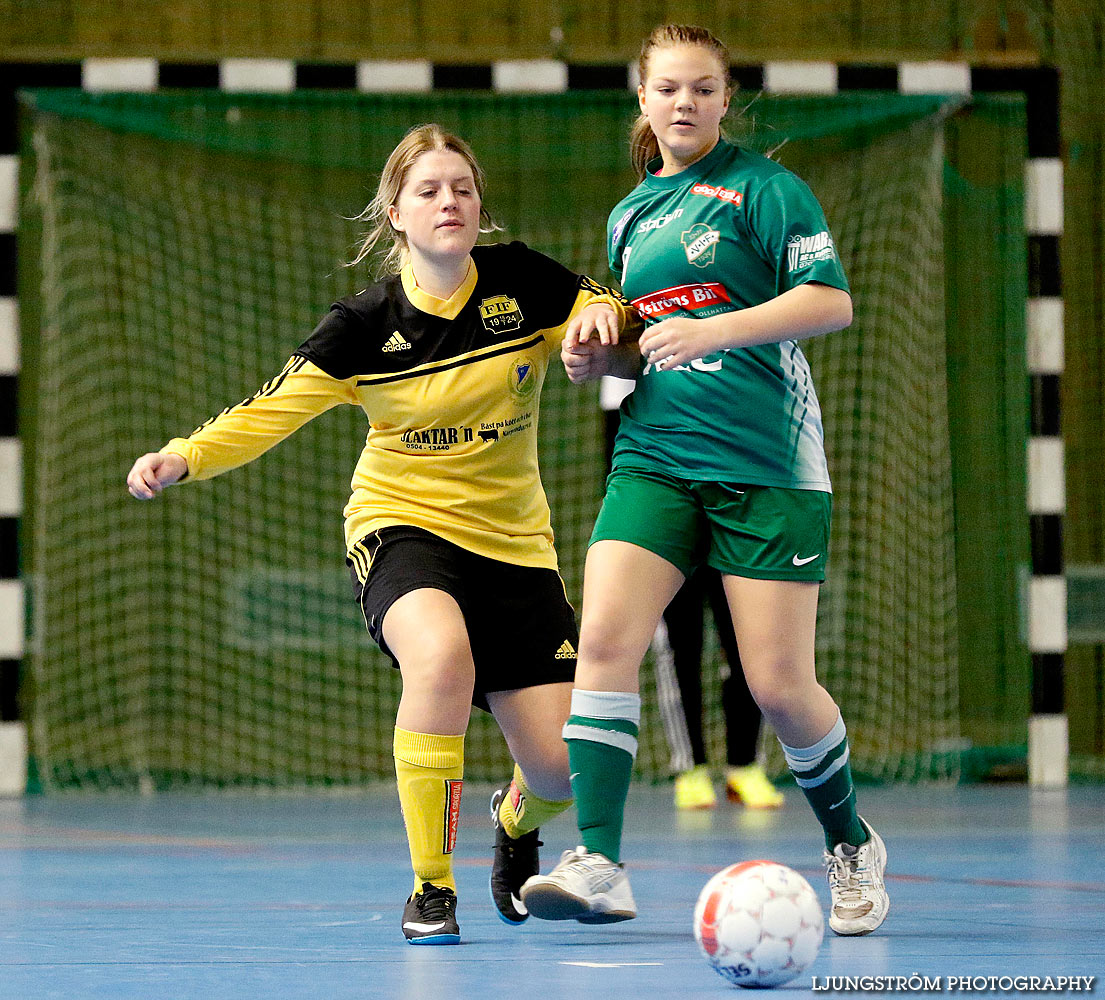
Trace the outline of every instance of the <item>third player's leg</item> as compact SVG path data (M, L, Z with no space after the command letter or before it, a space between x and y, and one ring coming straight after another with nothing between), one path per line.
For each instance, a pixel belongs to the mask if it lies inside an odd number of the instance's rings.
M783 807L785 800L784 795L770 781L757 759L761 726L761 712L748 687L733 626L721 573L713 567L706 567L702 572L706 585L706 591L727 665L721 684L721 696L726 738L726 791L728 799L741 802L746 808L771 809Z

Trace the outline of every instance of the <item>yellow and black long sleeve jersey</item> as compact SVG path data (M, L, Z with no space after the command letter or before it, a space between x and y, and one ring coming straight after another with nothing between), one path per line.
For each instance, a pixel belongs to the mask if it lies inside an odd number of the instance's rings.
M588 305L606 301L617 310L623 329L639 327L639 319L621 296L518 242L473 248L467 277L449 299L436 298L419 289L410 268L337 303L279 373L252 396L203 423L187 439L175 438L161 449L187 459L190 479L206 479L253 460L317 415L343 402L361 406L369 418L369 432L351 482L352 492L344 512L346 541L353 563L366 572L366 556L356 543L370 532L395 524L421 527L472 552L517 565L557 568L549 509L539 476L537 444L538 406L543 379L571 318Z

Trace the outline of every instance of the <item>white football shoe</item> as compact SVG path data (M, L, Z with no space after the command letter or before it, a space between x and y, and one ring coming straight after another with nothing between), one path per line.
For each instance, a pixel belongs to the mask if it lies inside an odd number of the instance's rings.
M582 923L609 923L632 919L638 914L624 866L611 861L601 853L589 852L581 846L573 851L565 851L557 865L546 875L539 875L529 878L522 887L521 897L530 915L538 919L553 920L574 919Z
M887 855L883 839L860 817L869 834L868 842L858 846L838 844L833 852L825 851L824 856L831 896L829 925L836 934L845 936L869 934L880 926L889 911L890 903L884 882Z

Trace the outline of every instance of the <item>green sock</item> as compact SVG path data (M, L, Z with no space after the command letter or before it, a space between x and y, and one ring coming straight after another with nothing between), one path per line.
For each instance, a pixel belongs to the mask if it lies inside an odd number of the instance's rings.
M787 764L824 830L826 846L831 852L839 842L859 846L867 841L869 836L857 812L855 790L848 761L849 753L846 730L842 719L839 715L836 723L824 738L809 748L792 748L781 743Z
M640 696L632 693L575 690L572 694L571 714L562 732L568 748L572 788L583 846L589 851L601 853L614 862L620 862L620 850L625 806L637 748L640 708Z

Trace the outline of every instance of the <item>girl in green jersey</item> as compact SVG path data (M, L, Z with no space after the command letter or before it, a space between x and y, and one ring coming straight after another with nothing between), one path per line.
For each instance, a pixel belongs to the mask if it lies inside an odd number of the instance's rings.
M816 678L814 641L818 595L827 557L831 500L818 403L798 341L844 328L852 319L851 297L820 207L806 186L782 166L726 142L719 129L730 102L729 57L724 45L704 29L666 24L645 41L640 58L639 116L630 149L642 183L610 215L609 249L612 268L647 324L638 344L604 345L584 336L565 341L561 354L572 382L583 382L609 373L639 379L625 407L605 499L587 557L580 644L570 718L565 726L582 846L566 853L551 874L529 879L521 895L533 916L595 923L631 919L637 911L619 855L623 815L637 742L640 708L638 670L663 610L695 568L705 562L721 571L749 688L783 746L787 763L825 831L825 853L832 898L829 925L839 934L867 934L882 924L890 904L883 883L886 854L882 839L857 815L846 731L837 704Z

